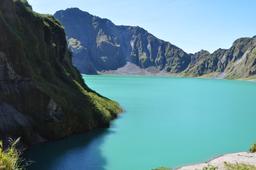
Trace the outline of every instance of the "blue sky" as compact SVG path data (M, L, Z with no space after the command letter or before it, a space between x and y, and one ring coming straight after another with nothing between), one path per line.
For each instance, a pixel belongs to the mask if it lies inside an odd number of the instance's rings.
M53 14L56 10L65 9L69 7L78 7L83 10L95 15L112 20L115 24L122 25L128 25L141 26L159 38L170 42L178 46L188 52L194 52L205 49L211 52L219 48L229 48L234 40L240 37L256 36L256 0L53 0L28 0L33 7L34 10L41 13L48 13Z

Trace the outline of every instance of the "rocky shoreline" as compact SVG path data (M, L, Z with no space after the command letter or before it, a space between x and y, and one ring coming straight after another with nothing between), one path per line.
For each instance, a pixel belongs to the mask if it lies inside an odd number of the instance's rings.
M240 153L236 153L226 154L224 155L213 159L204 163L196 164L177 168L177 170L202 170L207 168L208 167L213 167L219 170L226 170L225 165L226 164L238 164L251 165L256 166L256 153L242 152L238 152Z

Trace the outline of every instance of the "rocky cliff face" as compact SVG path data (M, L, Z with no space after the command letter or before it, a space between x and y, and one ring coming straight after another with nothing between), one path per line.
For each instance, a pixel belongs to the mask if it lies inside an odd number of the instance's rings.
M43 141L61 138L74 133L83 132L98 127L104 127L108 125L110 120L116 117L117 113L121 111L118 104L106 98L101 96L87 87L84 83L78 71L72 66L71 57L67 47L64 31L63 27L51 16L38 14L32 11L31 6L24 0L1 0L0 3L0 103L0 138L5 139L8 137L17 137L21 136L24 143L31 144Z
M142 28L138 27L122 26L116 26L109 20L93 16L76 8L72 8L64 11L58 11L54 16L64 25L70 47L74 55L73 61L75 65L82 73L93 74L97 71L114 70L124 66L128 62L135 64L142 68L155 67L160 70L165 70L172 73L181 72L185 70L190 62L190 55L186 54L184 51L169 43L161 40L155 37Z
M76 8L72 8L70 9L58 11L54 16L64 25L70 49L71 49L74 55L73 60L74 64L82 73L95 74L99 71L106 71L119 69L130 63L134 64L145 70L149 70L152 68L161 72L173 73L184 76L211 76L225 78L243 78L250 77L255 75L255 41L256 37L250 38L243 38L236 41L230 49L219 49L211 54L208 52L203 50L195 54L188 54L181 49L165 41L159 39L155 37L142 28L138 27L124 26L118 26L114 24L109 20L93 16Z
M190 75L199 76L206 74L211 74L220 75L226 78L245 78L255 76L256 72L255 73L256 61L256 36L251 38L242 38L235 41L230 49L219 49L211 54L207 52L200 52L193 55L196 61L196 62L190 64L189 68L185 72Z

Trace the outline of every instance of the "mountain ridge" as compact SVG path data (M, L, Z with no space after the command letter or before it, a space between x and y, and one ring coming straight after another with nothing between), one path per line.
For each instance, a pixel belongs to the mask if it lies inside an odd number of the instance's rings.
M147 49L147 45L140 41L140 39L137 40L136 37L140 37L146 41L155 41L156 43L165 44L166 48L170 47L176 50L181 50L181 53L185 54L182 50L168 42L159 39L149 33L144 29L140 27L136 26L117 26L113 24L110 20L104 19L91 15L85 11L85 13L77 8L69 8L66 12L77 16L75 18L79 19L80 24L85 23L84 29L74 28L70 28L64 25L68 37L78 39L76 33L81 32L89 29L88 34L92 35L92 37L83 37L81 41L84 44L91 44L95 43L93 47L89 46L89 50L94 51L100 51L104 46L113 45L108 49L113 48L109 51L103 51L103 53L110 53L109 55L112 55L117 58L120 59L120 63L118 63L114 66L106 67L98 65L99 63L104 65L102 61L96 61L95 63L97 70L112 69L116 69L126 64L126 60L139 65L142 67L153 66L152 59L147 59L144 57L145 55L149 56L149 53L158 53L157 52L158 49L154 49L150 52ZM60 11L55 13L55 17L60 20L63 16L65 11ZM141 49L139 51L135 48L131 47L131 43ZM62 20L64 24L68 19L75 21L72 18L67 18ZM76 48L71 48L75 56L76 56ZM113 58L109 57L109 58L114 64L117 60L111 60ZM136 53L140 53L140 58L138 58ZM91 39L96 40L96 42L91 42L90 43ZM118 49L115 49L118 45L122 47ZM96 56L101 56L101 54L93 54ZM76 61L73 63L80 68L79 64L76 65ZM75 22L71 25L77 25L77 23ZM116 53L122 53L121 56ZM92 34L100 34L98 35L94 35ZM98 49L97 46L101 46ZM88 22L88 17L90 19ZM87 27L91 27L90 29ZM123 55L125 58L124 60Z
M136 26L115 25L112 21L95 16L87 12L82 11L78 8L69 8L65 10L58 11L53 15L64 25L69 45L69 47L74 54L73 63L82 73L91 74L113 71L118 74L117 70L130 63L137 65L142 69L153 67L160 72L175 74L182 76L192 76L194 77L208 75L219 76L220 74L225 78L244 78L254 76L254 65L253 61L255 57L253 50L247 51L251 48L255 48L255 36L251 38L247 37L237 39L229 49L218 49L211 53L202 50L194 54L188 53L178 47L167 41L162 40L156 37L143 28ZM236 63L234 62L242 57L239 53L244 54L246 51L252 61L249 63ZM73 44L80 44L79 49ZM242 67L247 67L247 69L243 69Z

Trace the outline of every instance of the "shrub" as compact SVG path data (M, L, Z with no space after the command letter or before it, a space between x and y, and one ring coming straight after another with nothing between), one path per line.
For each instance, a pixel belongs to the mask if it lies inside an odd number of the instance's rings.
M253 153L256 153L256 144L253 144L250 148L250 150L249 151Z
M4 150L2 141L0 141L0 170L22 170L21 166L21 162L19 158L20 157L20 153L17 151L16 146L19 141L19 139L15 141L14 141L8 149Z
M238 164L233 164L225 163L225 166L226 170L256 170L256 167L252 165L242 164L240 164L236 163Z
M208 165L208 166L203 168L203 170L217 170L218 168L214 166L210 165Z

